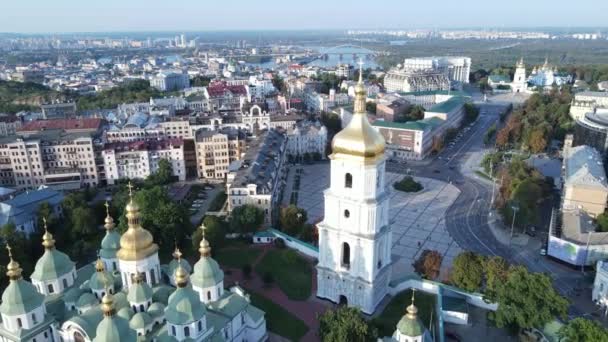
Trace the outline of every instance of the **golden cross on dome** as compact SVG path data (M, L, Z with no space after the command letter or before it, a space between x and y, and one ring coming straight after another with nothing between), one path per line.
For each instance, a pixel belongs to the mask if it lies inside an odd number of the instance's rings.
M12 249L10 245L8 244L6 244L6 250L7 248L9 258L12 260L13 256L12 255Z
M206 226L205 227L204 223L201 223L200 228L202 231L202 237L204 240L205 236Z
M109 216L110 215L109 210L109 205L108 201L105 201L104 205L106 209L107 216Z
M42 218L45 232L48 232L47 225L47 221L46 217L44 217Z
M132 181L129 181L127 186L129 190L129 196L131 200L132 198L132 192L133 186L131 182Z
M361 59L363 58L360 58L357 64L359 64L359 81L362 81L362 68L364 64L363 60Z

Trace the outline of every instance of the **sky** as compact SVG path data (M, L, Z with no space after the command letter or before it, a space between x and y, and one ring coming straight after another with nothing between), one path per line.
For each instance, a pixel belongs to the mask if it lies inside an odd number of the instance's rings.
M551 26L556 27L607 26L608 0L437 0L426 1L418 0L250 0L83 0L1 0L0 11L0 32L37 33L80 32L165 31L273 30L346 29L423 28L488 27L494 28Z

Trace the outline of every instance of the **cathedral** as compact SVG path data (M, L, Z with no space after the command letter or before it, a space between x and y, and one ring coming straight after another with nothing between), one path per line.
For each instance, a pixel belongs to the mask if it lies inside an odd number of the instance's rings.
M391 228L388 221L389 193L385 185L385 142L383 136L372 127L368 120L366 112L366 91L361 76L355 90L356 96L353 115L348 125L334 137L332 143L330 186L324 193L325 205L324 220L318 225L319 239L319 259L317 267L317 296L334 302L356 307L366 314L372 314L379 303L387 295L391 274L391 253L392 241Z
M75 342L158 341L266 341L268 337L266 328L265 313L251 304L248 296L242 288L235 286L228 290L224 289L224 273L211 255L211 248L204 234L200 244L200 260L192 267L182 258L179 249L175 249L173 260L167 265L161 265L158 256L158 245L154 243L151 233L141 226L139 208L132 197L126 207L128 229L122 236L116 231L114 222L108 211L104 226L106 232L101 244L98 261L77 270L73 261L65 254L56 249L54 237L46 229L43 238L44 254L37 262L30 282L23 279L21 268L8 247L10 260L6 273L10 281L2 296L0 331L0 341L48 342L52 341Z

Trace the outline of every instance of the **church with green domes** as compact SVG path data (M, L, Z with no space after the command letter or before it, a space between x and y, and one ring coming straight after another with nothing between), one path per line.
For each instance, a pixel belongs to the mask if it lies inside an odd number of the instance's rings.
M44 254L37 262L29 282L24 279L18 262L14 260L9 247L10 262L6 273L11 281L2 294L0 332L0 341L54 342L179 341L266 341L268 337L266 328L265 313L251 304L249 297L241 287L235 286L229 289L224 288L224 273L211 255L211 247L204 234L200 244L200 259L192 268L178 249L173 253L174 259L167 265L160 265L157 246L151 234L141 226L139 208L131 198L125 209L129 229L122 235L115 230L114 222L108 211L104 226L106 232L101 244L98 261L77 270L73 261L65 254L56 249L54 237L46 229L43 238Z

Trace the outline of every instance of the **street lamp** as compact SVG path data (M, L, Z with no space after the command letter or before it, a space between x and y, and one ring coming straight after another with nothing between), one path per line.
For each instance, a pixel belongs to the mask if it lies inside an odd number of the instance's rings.
M512 203L511 208L513 212L513 215L511 228L510 241L510 246L514 232L514 224L517 212L518 212L520 208L519 207L517 204L513 204Z

